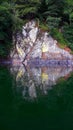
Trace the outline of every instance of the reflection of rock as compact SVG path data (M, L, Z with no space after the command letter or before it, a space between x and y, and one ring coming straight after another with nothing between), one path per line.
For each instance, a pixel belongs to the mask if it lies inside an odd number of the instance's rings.
M33 98L36 98L36 90L34 82L31 80L29 82L29 96Z
M27 60L27 65L31 67L33 66L34 67L45 67L43 66L50 67L60 67L60 66L64 67L65 66L66 67L73 66L73 61L71 60L65 59L67 60L63 59L65 60L62 60L58 59L60 60L56 59L52 59L52 58L48 60L44 58L45 59L35 58L37 59L32 59L28 61Z
M15 78L16 82L16 91L17 89L18 93L22 93L22 95L24 98L31 99L37 98L39 95L43 94L47 94L48 90L52 89L54 85L56 85L58 79L62 77L65 77L66 80L68 76L69 78L69 74L72 70L72 68L62 67L54 67L56 68L50 67L35 68L31 68L27 67L26 69L28 70L26 72L25 69L23 65L20 66L16 66L11 68L11 72L14 76L13 77Z
M25 60L24 59L28 60L30 59L34 59L38 57L42 59L72 59L72 55L70 55L70 54L67 50L69 49L65 49L65 50L58 47L57 42L57 41L52 38L48 33L49 32L43 32L39 29L40 28L36 26L36 22L35 21L31 21L25 24L27 25L23 26L22 33L23 34L17 34L17 35L16 39L12 40L14 41L16 46L14 48L11 52L10 55L12 59L17 59L21 61L21 62ZM28 57L30 58L27 58Z

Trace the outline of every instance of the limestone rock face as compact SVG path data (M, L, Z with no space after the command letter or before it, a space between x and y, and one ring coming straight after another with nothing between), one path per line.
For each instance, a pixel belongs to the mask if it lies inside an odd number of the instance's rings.
M57 41L52 38L49 34L48 32L43 32L39 29L40 28L36 26L36 22L35 21L31 21L27 23L26 23L25 27L24 25L22 29L22 34L17 34L17 36L15 40L13 41L17 41L16 42L13 49L10 54L10 58L11 57L13 61L17 59L21 61L19 62L22 62L26 60L29 61L29 60L38 58L41 59L72 59L72 55L67 51L58 47L57 45Z

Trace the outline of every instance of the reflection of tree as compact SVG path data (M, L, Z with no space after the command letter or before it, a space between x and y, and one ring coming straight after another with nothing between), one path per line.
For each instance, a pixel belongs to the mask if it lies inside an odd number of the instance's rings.
M47 94L48 90L51 89L52 89L52 88L56 83L59 78L64 77L65 77L66 80L68 76L69 78L69 74L72 70L72 68L60 67L54 67L56 68L51 67L47 68L49 67L36 68L32 68L28 67L25 69L23 65L19 66L18 67L16 66L11 68L11 72L12 72L15 78L16 82L16 91L17 89L18 93L22 93L22 96L25 98L29 99L33 99L37 97L39 95L43 94Z

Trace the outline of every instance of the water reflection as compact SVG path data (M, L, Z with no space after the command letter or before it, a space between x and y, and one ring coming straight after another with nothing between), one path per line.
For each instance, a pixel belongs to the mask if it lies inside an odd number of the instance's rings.
M26 67L25 69L25 67L22 63L21 66L14 66L10 68L10 69L15 81L16 91L17 93L21 94L23 98L30 100L30 99L34 99L41 95L46 95L50 89L52 89L54 86L55 85L57 84L58 79L62 77L66 79L70 76L70 72L72 72L73 70L73 68L69 67L71 68L65 67L58 67L52 68L54 67L48 67L34 68Z

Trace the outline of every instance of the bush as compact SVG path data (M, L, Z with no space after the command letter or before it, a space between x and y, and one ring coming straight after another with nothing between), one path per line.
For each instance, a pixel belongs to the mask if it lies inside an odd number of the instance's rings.
M46 21L49 26L50 29L54 28L58 28L59 27L59 23L61 19L56 17L52 17L51 16L47 17Z
M65 24L63 28L63 35L66 40L67 38L68 44L68 45L73 51L73 24L69 25L67 25Z
M5 57L6 57L6 54L7 56L10 49L8 48L11 46L12 38L12 24L11 15L7 8L1 5L0 8L0 56Z
M62 33L60 32L59 31L57 28L52 28L54 29L51 29L50 33L54 39L56 39L60 44L62 48L63 48L68 45L68 43L65 38L64 38Z

